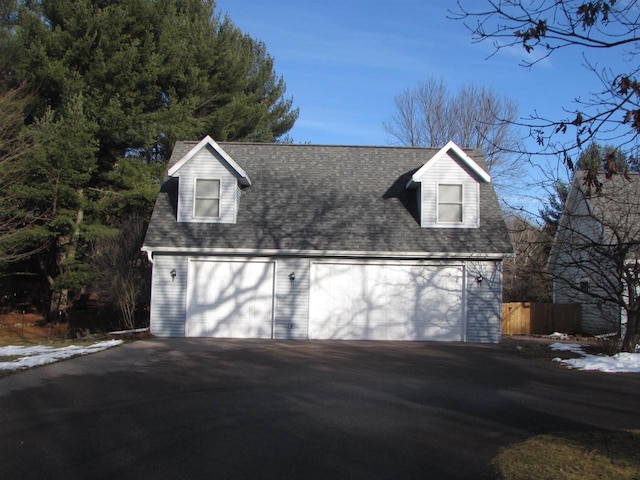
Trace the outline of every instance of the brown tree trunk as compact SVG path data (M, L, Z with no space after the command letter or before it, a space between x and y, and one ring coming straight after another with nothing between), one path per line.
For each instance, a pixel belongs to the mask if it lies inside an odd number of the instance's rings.
M61 237L57 239L56 268L58 275L62 274L67 270L68 266L74 262L80 236L80 226L83 222L84 210L80 207L77 212L72 232L67 236ZM52 290L49 313L64 317L70 305L68 288ZM77 192L81 204L83 199L83 190L79 189ZM55 279L48 277L51 285Z
M68 289L64 289L60 291L52 291L49 312L49 318L52 320L62 321L62 317L64 317L68 307Z
M640 305L634 304L629 309L627 315L627 325L625 335L622 344L622 351L627 352L635 352L636 346L638 342L640 334L639 329L640 312L639 309Z

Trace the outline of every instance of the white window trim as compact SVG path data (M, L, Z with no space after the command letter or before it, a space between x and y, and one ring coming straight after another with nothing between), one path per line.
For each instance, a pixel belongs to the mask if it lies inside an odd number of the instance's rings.
M455 226L464 225L465 221L465 205L464 201L465 197L465 185L461 183L441 182L443 183L437 183L436 188L436 224L441 225L450 225ZM440 186L457 186L461 187L461 199L460 203L461 209L461 221L449 222L441 221L439 217L440 209ZM446 205L453 205L455 204L447 201Z
M214 178L196 177L194 178L193 193L192 218L201 220L214 219L221 219L221 207L222 191L222 187L223 181L219 178ZM217 200L218 200L218 216L196 216L196 205L198 198L212 200L216 198L212 197L197 197L197 184L199 180L208 181L218 181L219 185L218 194Z

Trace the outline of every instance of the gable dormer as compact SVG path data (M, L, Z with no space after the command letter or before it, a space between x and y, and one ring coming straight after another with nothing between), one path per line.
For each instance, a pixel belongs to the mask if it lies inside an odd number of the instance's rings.
M480 183L489 183L491 179L488 173L484 170L458 146L452 140L412 175L411 180L407 183L407 188L419 188L418 203L420 215L420 223L422 228L479 228L480 222Z
M234 159L229 156L211 137L207 136L169 168L168 176L179 178L177 216L177 222L214 223L235 223L239 204L241 186L250 186L251 182L247 174Z

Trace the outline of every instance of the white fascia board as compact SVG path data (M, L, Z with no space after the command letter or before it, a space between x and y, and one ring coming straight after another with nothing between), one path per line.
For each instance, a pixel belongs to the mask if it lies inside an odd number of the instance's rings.
M413 174L406 186L406 188L411 188L417 183L421 182L422 178L425 174L433 165L437 163L439 159L446 155L451 151L462 161L483 181L487 183L491 183L491 176L485 171L470 157L459 147L452 141L450 141L432 157L419 169Z
M194 147L168 170L168 175L172 177L195 155L203 148L208 145L212 147L236 172L240 178L239 180L241 184L247 186L251 185L251 182L245 170L230 156L208 135L207 135Z
M174 247L157 247L143 246L141 250L150 255L154 253L173 254L237 255L242 256L289 256L312 257L328 257L343 258L347 257L378 258L402 258L425 259L485 259L498 260L512 256L512 254L496 253L432 252L402 252L368 251L314 250L282 249L240 249L218 248Z

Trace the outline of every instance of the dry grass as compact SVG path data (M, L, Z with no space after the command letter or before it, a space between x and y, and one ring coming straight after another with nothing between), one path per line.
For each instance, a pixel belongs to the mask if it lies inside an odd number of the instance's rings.
M503 449L493 462L498 474L498 478L509 480L640 480L640 431L624 431L620 432L596 431L594 432L566 433L536 436L524 442Z
M42 316L36 313L29 312L24 314L17 311L12 311L0 314L0 346L15 345L27 345L59 343L65 340L67 324L47 324Z

